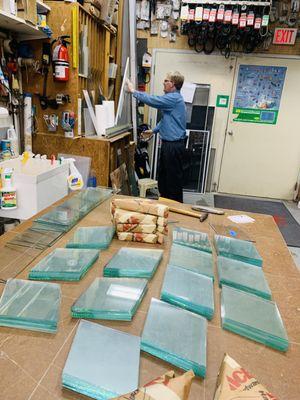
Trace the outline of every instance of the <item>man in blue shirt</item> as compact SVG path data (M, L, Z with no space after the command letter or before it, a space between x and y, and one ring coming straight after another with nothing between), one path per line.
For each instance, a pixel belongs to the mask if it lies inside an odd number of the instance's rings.
M143 136L149 138L154 134L159 132L162 142L159 164L158 179L158 183L160 195L167 198L182 202L183 200L183 160L185 149L186 123L186 110L184 100L180 92L180 90L184 82L184 77L178 72L168 73L164 81L164 96L159 96L149 95L143 92L135 91L132 83L127 80L127 88L137 100L157 109L162 111L162 118L153 130L145 132Z

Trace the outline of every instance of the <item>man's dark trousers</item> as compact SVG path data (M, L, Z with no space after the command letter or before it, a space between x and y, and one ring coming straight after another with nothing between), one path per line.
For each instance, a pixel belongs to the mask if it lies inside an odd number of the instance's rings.
M185 148L185 140L171 141L162 141L159 164L158 182L158 186L161 197L163 197L181 202L183 202L183 163Z

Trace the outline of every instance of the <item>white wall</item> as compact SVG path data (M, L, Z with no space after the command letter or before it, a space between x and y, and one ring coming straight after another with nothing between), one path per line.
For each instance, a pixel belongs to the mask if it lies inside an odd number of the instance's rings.
M300 61L285 59L277 64L288 66L288 78L281 101L278 123L273 128L273 138L277 138L276 147L276 160L274 160L274 153L266 151L260 155L266 158L265 164L268 165L268 171L262 170L259 163L253 163L252 181L256 183L252 191L248 192L249 195L288 199L292 198L292 192L293 180L296 180L300 165L300 129L297 123L299 110L298 101L299 91L294 89L300 86ZM238 71L238 63L270 65L267 57L249 56L234 56L227 60L222 55L206 55L184 50L155 49L153 53L154 61L152 70L151 93L156 94L163 94L163 79L169 70L179 70L185 77L186 81L211 85L211 91L209 105L215 107L218 94L229 95L231 101L235 94L233 86L235 75ZM212 137L212 147L216 148L215 164L211 183L219 184L222 161L229 113L229 108L215 108L215 116ZM276 178L270 180L277 185L271 188L264 185L264 191L260 188L257 178L264 175L264 180L268 182L272 176L272 163L276 165L277 174L280 168L280 183ZM264 130L265 126L261 125L240 123L240 129L238 123L234 130L237 136L243 124L254 130ZM149 122L153 126L156 116L156 111L150 108L149 117ZM227 192L245 194L244 190L235 190L234 183ZM264 146L270 149L273 141L268 137L268 142ZM237 167L231 170L231 174L240 174ZM277 158L281 147L280 159ZM226 187L223 180L223 187Z

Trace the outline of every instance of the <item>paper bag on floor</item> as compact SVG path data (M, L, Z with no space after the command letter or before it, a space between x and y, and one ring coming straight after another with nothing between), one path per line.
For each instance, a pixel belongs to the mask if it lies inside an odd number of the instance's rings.
M226 354L225 355L218 376L216 389L214 397L214 400L280 400L272 394L253 376L246 370L239 365L236 361Z
M115 400L183 400L188 400L191 385L194 374L191 370L182 375L175 378L175 373L172 371L170 371L165 374L155 379L142 387L138 389L134 392L124 395L114 399Z

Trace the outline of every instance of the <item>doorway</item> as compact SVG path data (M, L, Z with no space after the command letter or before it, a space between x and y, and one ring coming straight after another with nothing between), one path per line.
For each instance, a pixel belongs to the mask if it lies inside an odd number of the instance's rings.
M248 66L267 66L276 68L267 68L266 71L271 71L272 76L266 74L259 89L259 95L261 99L263 91L268 91L268 86L276 88L277 83L275 74L285 69L285 77L280 102L278 115L276 123L271 123L270 118L275 118L274 112L269 113L263 110L262 115L266 120L261 123L239 122L234 113L234 96L232 96L224 149L219 182L218 191L224 193L280 199L292 199L300 163L299 107L300 77L300 60L288 58L250 56L238 58L236 71L234 79L234 94L239 90L239 71ZM259 85L259 73L257 73L254 84ZM274 105L270 104L271 112ZM261 106L267 108L268 104Z
M227 60L222 55L200 55L190 51L182 50L155 49L152 54L153 64L150 90L151 94L162 95L163 91L162 83L172 64L172 71L179 70L185 77L185 81L197 84L200 92L195 94L195 106L193 111L191 110L191 120L187 125L187 134L191 134L191 141L187 143L187 162L185 166L185 191L200 193L206 190L210 191L211 187L218 177L218 171L221 158L228 115L228 108L215 106L218 96L222 95L230 97L232 89L236 59L233 57ZM152 147L151 156L152 177L156 177L159 155L159 141L157 137ZM149 108L149 124L153 128L159 119L156 110ZM209 170L211 178L211 184L207 185L206 177ZM213 150L214 157L210 157L209 149Z

